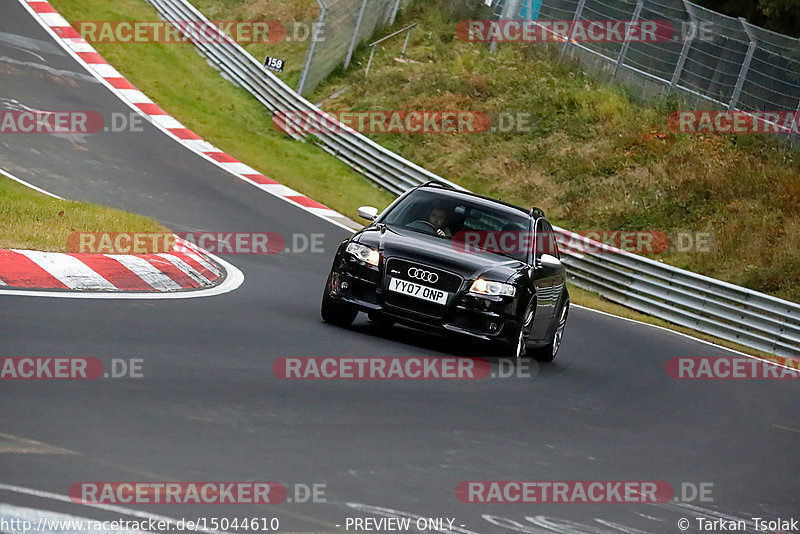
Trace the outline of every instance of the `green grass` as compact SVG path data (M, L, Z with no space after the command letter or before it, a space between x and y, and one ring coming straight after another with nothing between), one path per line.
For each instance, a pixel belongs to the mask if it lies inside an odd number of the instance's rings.
M68 237L75 232L126 232L159 233L168 232L167 228L150 218L94 204L57 199L33 190L0 174L0 249L13 248L57 252L70 252L68 245Z
M275 130L268 110L243 89L234 86L224 79L199 56L191 44L165 43L94 43L95 48L129 80L163 108L205 139L266 175L353 218L359 205L369 204L384 208L395 196L372 184L345 165L310 143L300 143ZM70 21L140 21L159 20L158 12L141 0L83 0L79 1L55 0L52 4ZM234 20L233 15L222 20Z

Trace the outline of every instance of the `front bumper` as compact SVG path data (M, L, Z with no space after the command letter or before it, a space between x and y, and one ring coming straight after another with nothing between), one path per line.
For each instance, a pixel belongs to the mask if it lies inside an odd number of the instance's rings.
M330 297L345 302L364 312L378 315L396 322L449 334L462 335L487 341L505 342L515 337L521 321L514 313L517 303L513 297L479 297L466 294L466 280L449 298L444 306L390 292L382 272L363 265L346 263L343 268L334 268L329 278L327 289Z

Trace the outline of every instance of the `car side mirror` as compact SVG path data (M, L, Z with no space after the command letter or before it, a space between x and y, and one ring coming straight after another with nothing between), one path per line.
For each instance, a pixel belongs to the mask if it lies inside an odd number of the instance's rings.
M543 268L552 269L556 269L562 267L562 262L557 258L549 254L543 254L540 259L538 263L538 267Z
M357 212L360 217L368 220L373 222L377 218L378 214L378 209L374 207L370 206L363 206L358 208Z

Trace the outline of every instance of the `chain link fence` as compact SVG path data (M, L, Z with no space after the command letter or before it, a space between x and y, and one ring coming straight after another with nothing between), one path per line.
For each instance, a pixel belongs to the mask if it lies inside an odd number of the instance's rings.
M318 22L320 30L312 41L308 51L305 64L297 90L301 94L310 92L323 80L340 65L348 67L355 48L369 38L381 27L393 24L397 13L409 0L317 0L320 8Z
M732 18L683 0L494 0L493 5L503 19L551 21L558 20L581 24L599 20L644 21L665 21L672 25L673 35L667 41L629 42L627 34L622 42L596 42L569 40L561 44L564 53L577 57L587 66L609 79L619 79L637 90L641 98L663 96L673 91L679 91L696 99L731 110L737 109L748 112L771 112L800 113L800 40L751 25L743 19ZM796 138L799 134L795 118L792 133Z
M587 24L592 21L654 21L671 26L673 36L664 40L645 41L624 39L617 42L568 40L562 44L563 54L577 57L589 68L602 77L626 82L643 99L663 96L674 91L714 106L751 112L769 112L800 113L800 40L751 25L744 20L725 16L684 0L450 0L466 14L474 15L476 6L486 6L484 13L496 19L567 21L574 24ZM320 30L309 49L298 89L301 94L309 92L340 65L348 68L354 49L382 27L393 24L397 13L411 0L318 0ZM800 136L795 118L792 128L793 137Z

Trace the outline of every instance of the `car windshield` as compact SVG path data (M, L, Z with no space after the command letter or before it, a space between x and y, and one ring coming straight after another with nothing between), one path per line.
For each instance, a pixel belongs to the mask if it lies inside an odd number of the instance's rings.
M523 212L515 213L513 209L495 208L480 202L474 202L467 198L456 198L442 195L432 191L416 190L410 194L390 211L381 222L389 226L395 226L452 240L455 247L466 252L485 252L494 253L525 261L531 245L529 219Z

